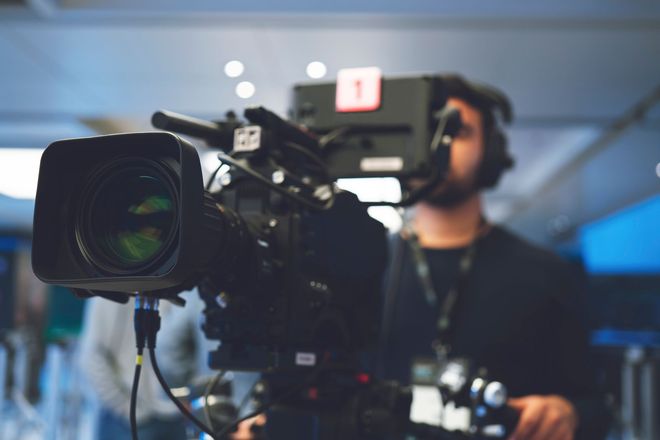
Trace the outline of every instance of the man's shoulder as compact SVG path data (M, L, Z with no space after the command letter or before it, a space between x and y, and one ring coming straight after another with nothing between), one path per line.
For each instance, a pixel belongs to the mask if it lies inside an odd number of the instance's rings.
M542 268L544 270L553 270L564 271L570 268L570 263L555 253L549 250L531 242L520 236L501 226L498 225L493 227L492 233L492 240L496 253L500 254L502 258L510 259L522 263L526 266Z
M495 227L493 231L494 246L491 250L494 257L490 260L495 262L496 270L504 276L509 276L518 283L542 287L538 292L545 292L565 305L574 306L576 298L575 293L583 289L584 273L581 268L551 251L532 243L502 227Z

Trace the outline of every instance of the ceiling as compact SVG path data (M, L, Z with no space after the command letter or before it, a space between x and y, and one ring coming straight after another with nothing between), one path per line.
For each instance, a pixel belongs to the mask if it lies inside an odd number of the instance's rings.
M537 241L549 243L570 239L579 225L660 192L660 178L655 172L660 156L660 0L508 1L469 0L461 2L433 1L312 1L290 0L271 1L77 0L29 0L0 3L0 147L43 147L56 138L149 128L150 113L160 108L216 119L229 109L259 103L285 115L291 84L308 80L304 69L310 61L324 61L330 80L340 68L376 65L388 75L454 71L500 87L513 99L516 118L510 129L511 148L518 161L515 169L487 199L490 214ZM0 197L0 228L30 229L31 202ZM247 68L241 79L229 79L223 72L225 62L239 58ZM249 80L256 85L256 94L250 100L239 99L233 91L239 80Z

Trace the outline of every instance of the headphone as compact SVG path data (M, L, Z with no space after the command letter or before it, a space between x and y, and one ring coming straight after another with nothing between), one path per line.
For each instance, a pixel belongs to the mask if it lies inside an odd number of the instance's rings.
M495 88L487 85L466 80L458 75L447 75L442 78L448 82L456 82L466 89L482 105L476 106L481 113L490 112L493 118L492 125L487 133L484 133L484 155L477 174L477 183L480 188L491 188L495 186L504 172L514 166L514 158L509 154L507 138L501 123L510 123L513 118L512 106L509 100L502 92ZM464 99L459 92L455 97ZM453 96L450 90L448 95Z

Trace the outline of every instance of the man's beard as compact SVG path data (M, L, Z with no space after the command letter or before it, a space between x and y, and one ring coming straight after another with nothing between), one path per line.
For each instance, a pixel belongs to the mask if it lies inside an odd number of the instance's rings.
M479 191L475 182L458 182L450 177L431 192L430 194L423 198L423 201L433 206L441 208L451 208L459 205L467 200Z

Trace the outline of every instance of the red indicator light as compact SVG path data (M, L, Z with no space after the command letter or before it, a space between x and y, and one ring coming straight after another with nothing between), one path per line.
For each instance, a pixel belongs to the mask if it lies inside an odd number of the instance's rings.
M364 373L361 373L356 376L356 380L361 384L366 384L370 383L370 377L368 374Z

